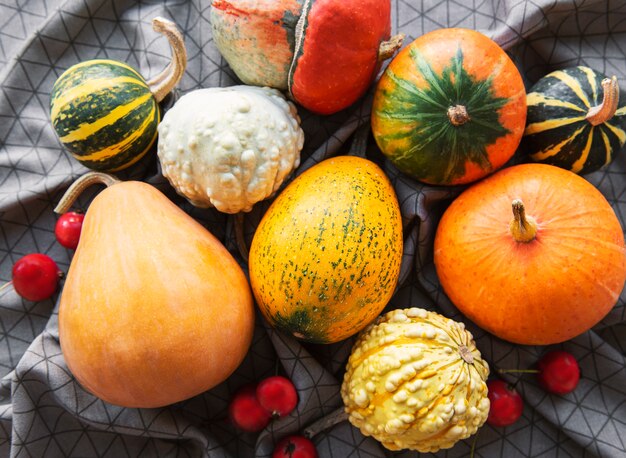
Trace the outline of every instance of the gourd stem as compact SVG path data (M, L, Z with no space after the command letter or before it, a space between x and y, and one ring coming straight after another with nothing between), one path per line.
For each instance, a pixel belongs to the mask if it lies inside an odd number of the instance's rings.
M0 287L0 292L4 291L6 289L12 285L12 281L10 281L6 283Z
M603 100L601 104L590 109L585 118L594 126L600 125L609 120L613 117L618 107L619 99L619 88L616 76L611 77L613 78L605 78L601 83L603 90Z
M187 61L187 56L183 37L181 33L173 22L161 17L157 17L152 20L153 29L157 32L161 33L166 36L170 44L172 55L172 59L166 68L160 73L146 82L157 102L161 102L180 80L185 72Z
M514 373L539 373L540 371L536 369L497 369L497 372L501 374Z
M465 106L461 105L456 105L448 108L447 115L451 123L455 126L461 126L467 122L471 119L467 110Z
M382 62L392 57L397 50L401 47L405 36L403 33L401 33L391 37L389 40L381 42L379 46L378 57L378 62Z
M345 410L346 409L342 406L329 414L321 418L310 425L303 430L303 435L310 439L325 430L337 424L347 420L349 416Z
M248 248L245 241L244 230L244 213L240 212L234 215L234 227L236 243L239 251L243 259L247 263L248 261Z
M523 202L516 198L512 203L513 213L514 217L509 226L511 234L516 241L526 243L535 239L537 230L537 224L533 217L525 215L525 208Z
M107 187L122 182L110 174L99 172L89 172L79 178L68 188L56 207L55 206L54 212L58 214L62 214L69 210L74 202L83 191L88 187L94 184L105 184Z
M459 353L461 357L465 362L469 364L473 364L474 362L474 357L473 355L467 346L463 345L459 346Z

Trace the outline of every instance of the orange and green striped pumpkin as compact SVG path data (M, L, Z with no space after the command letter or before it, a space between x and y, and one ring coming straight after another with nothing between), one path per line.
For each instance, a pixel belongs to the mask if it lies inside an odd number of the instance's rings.
M522 142L522 149L533 161L557 166L581 174L586 174L598 170L611 162L626 142L626 104L619 105L619 89L616 77L610 78L588 67L578 66L554 71L540 79L531 89L527 97L528 111L527 124Z
M276 199L263 217L254 235L249 254L249 270L252 289L261 313L272 326L301 340L316 343L330 343L342 340L358 332L377 317L391 298L398 280L403 248L402 222L398 203L393 187L382 170L370 160L351 156L341 156L323 161L307 170L290 183Z
M505 52L493 41L481 33L469 29L453 28L438 30L422 35L402 50L387 67L376 88L372 111L372 130L378 146L397 168L409 176L426 183L440 185L465 184L479 179L503 166L514 154L522 137L526 118L526 92L520 73Z
M60 140L69 152L80 162L87 167L99 171L115 171L123 169L138 161L152 147L157 135L157 126L160 120L159 106L144 78L132 68L124 63L111 60L98 59L82 62L69 68L58 78L53 87L50 98L51 118L53 126Z

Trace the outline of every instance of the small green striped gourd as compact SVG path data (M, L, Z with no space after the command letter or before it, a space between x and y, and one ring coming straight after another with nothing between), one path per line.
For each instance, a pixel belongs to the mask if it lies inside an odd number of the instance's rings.
M50 94L50 115L53 127L61 142L74 158L90 169L101 171L117 171L129 167L143 157L151 148L157 138L157 127L160 121L160 111L158 103L168 94L183 74L186 63L186 56L182 36L173 23L161 18L155 18L153 22L155 30L164 33L170 42L173 58L172 63L159 75L148 82L135 70L125 63L106 59L95 59L76 64L67 69L56 81Z
M521 149L528 154L533 161L558 166L582 175L598 170L611 162L626 141L626 105L619 106L619 88L615 77L609 78L588 67L578 66L552 72L540 79L531 89L527 96L528 116Z

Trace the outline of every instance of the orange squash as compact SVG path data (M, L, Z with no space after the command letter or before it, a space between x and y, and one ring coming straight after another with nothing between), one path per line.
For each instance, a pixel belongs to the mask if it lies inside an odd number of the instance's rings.
M583 178L569 171L545 164L525 164L504 169L467 189L447 208L438 226L434 246L434 260L438 276L445 292L459 310L479 326L501 338L515 343L541 345L563 342L588 330L602 319L616 303L626 280L626 261L623 230L611 206L597 189Z
M88 391L109 403L129 407L157 407L184 400L211 388L225 380L241 363L251 343L254 324L254 307L248 282L237 262L215 237L152 186L138 181L119 182L102 174L90 174L67 193L70 198L91 182L106 181L111 185L95 197L86 213L79 243L70 266L60 300L59 331L62 352L71 372Z
M419 37L403 49L391 62L378 82L373 101L371 123L374 137L381 150L397 168L411 177L430 184L443 185L466 184L477 180L499 169L513 156L523 135L526 118L526 93L522 78L515 65L503 49L485 35L473 30L457 28L435 30Z

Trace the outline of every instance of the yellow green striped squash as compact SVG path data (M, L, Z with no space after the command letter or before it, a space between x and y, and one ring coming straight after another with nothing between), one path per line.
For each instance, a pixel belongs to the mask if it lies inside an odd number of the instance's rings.
M532 87L527 95L527 105L528 109L527 122L522 142L522 150L528 154L533 161L558 166L579 174L586 174L597 170L610 163L626 141L626 105L619 103L619 89L616 78L608 78L588 67L578 66L555 71L543 77Z
M67 149L77 160L90 169L101 171L116 171L126 168L138 161L151 147L156 139L160 113L158 103L143 77L128 65L118 61L99 59L86 61L70 67L58 78L53 87L50 98L51 122L60 140Z

